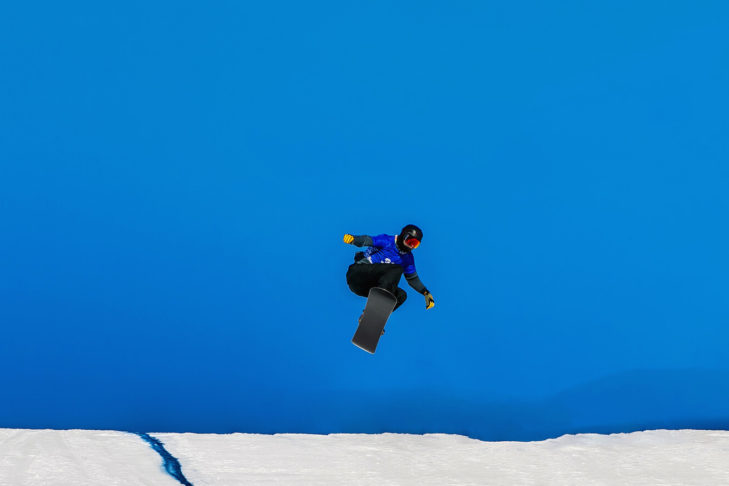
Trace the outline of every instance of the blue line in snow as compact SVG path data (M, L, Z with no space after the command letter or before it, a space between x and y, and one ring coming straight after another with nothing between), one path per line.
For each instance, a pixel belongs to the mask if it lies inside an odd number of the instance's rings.
M193 486L183 475L179 461L166 450L163 443L158 439L153 437L146 433L137 433L141 438L150 444L150 445L163 459L163 465L166 472L172 476L185 486Z

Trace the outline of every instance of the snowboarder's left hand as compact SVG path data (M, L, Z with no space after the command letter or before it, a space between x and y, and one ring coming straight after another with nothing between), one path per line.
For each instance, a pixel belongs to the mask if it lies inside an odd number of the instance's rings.
M426 310L431 308L435 305L433 296L430 292L426 292L424 295L426 303Z
M350 234L345 234L343 238L344 243L348 244L352 244L354 241L354 236Z

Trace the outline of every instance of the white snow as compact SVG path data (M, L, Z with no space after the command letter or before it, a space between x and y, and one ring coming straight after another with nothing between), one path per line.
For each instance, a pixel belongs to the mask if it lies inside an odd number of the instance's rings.
M42 430L0 429L0 485L5 486L139 486L179 486L179 482L160 470L161 458L139 437L133 434L111 431L70 430Z
M518 485L687 485L708 486L729 484L729 431L660 430L626 434L604 435L591 434L567 436L540 442L484 442L457 435L353 434L316 435L294 434L265 435L249 434L150 434L162 441L168 451L180 461L184 475L195 486L231 486L256 484L299 485ZM138 436L121 432L93 431L17 430L0 429L0 486L95 485L180 485L162 469L162 458Z
M729 485L729 432L686 431L659 431L614 435L577 435L539 442L484 442L454 435L410 435L394 434L372 435L279 435L269 436L240 434L226 435L156 434L166 445L167 450L181 461L186 477L195 485L290 484L323 485L343 484L380 485L659 485Z

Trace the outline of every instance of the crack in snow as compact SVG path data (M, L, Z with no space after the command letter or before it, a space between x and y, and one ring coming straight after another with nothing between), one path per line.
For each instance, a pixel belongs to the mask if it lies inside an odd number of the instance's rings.
M162 458L165 471L176 479L185 486L195 486L187 480L182 472L182 469L178 459L171 455L165 448L163 443L158 439L146 433L137 433L137 435L147 442Z

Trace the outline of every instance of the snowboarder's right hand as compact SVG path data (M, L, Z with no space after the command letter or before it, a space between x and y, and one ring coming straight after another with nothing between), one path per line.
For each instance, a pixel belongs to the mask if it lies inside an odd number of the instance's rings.
M352 244L354 241L354 236L350 234L345 234L343 238L343 241L347 244Z

